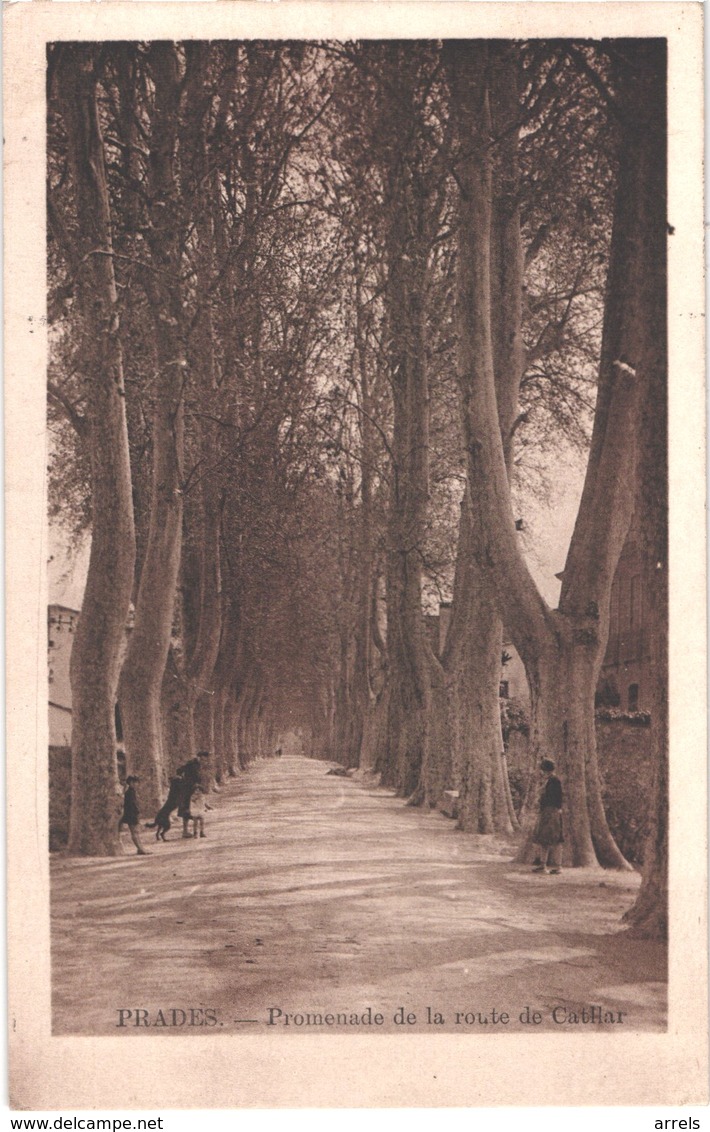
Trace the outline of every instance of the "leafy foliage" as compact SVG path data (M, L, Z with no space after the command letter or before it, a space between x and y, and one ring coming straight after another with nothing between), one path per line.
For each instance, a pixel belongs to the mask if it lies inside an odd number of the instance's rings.
M180 96L174 120L177 197L164 197L155 169L161 111L156 102L157 51L151 43L109 43L96 62L108 176L140 568L151 511L152 424L158 363L155 344L156 273L179 270L184 305L175 332L185 350L185 417L183 614L187 638L197 632L203 487L209 483L220 502L224 601L238 606L244 646L278 714L303 718L351 676L357 634L384 635L381 579L388 542L387 505L400 470L393 444L398 365L388 292L398 272L422 279L421 305L430 396L429 487L424 526L417 541L426 610L451 597L464 466L455 384L456 162L440 43L424 41L326 43L224 42L176 44ZM609 81L611 65L600 49L538 42L510 45L520 64L520 207L527 260L524 305L525 369L517 424L513 491L521 514L530 499L544 499L557 472L559 449L585 450L593 411L615 163L614 133L592 74ZM71 187L61 113L50 97L48 125L50 372L50 517L79 535L91 525L89 477L78 421L82 417L81 330L72 298L77 269L68 252L73 219L66 200ZM162 262L166 229L180 233L175 262ZM375 596L363 627L361 580L367 574ZM386 639L371 654L371 676L384 672Z

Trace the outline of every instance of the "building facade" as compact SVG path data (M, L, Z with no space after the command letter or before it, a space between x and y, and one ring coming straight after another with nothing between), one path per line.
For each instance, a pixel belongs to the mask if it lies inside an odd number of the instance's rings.
M59 604L49 604L48 609L48 659L49 747L71 747L72 696L70 678L70 664L72 647L81 611ZM116 706L116 732L118 748L122 749L122 731L119 710ZM131 610L123 647L124 656L133 622L133 610Z
M71 704L70 665L71 651L79 617L79 611L59 604L50 604L48 608L48 669L49 713L49 747L69 747L71 743Z

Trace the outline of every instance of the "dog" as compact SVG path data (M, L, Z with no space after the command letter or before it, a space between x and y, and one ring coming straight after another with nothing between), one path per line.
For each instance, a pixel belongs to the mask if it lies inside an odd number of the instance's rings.
M155 820L150 823L146 823L146 828L151 829L156 828L156 840L166 841L165 835L171 828L170 814L164 806L157 812Z
M178 776L171 779L168 796L164 804L157 813L155 819L152 823L146 823L146 828L156 828L156 840L166 841L165 835L171 828L170 816L179 806L183 784L182 777Z

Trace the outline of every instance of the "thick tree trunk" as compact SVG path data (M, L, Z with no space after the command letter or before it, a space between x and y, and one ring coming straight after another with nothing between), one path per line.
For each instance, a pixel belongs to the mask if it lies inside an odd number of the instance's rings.
M496 603L525 664L531 688L533 715L533 754L542 753L558 762L568 795L567 828L573 864L592 864L598 855L605 865L625 866L608 830L601 805L593 725L593 698L596 679L606 643L611 583L631 517L635 469L634 434L638 418L637 367L647 316L654 316L644 305L643 273L648 268L643 243L652 193L647 137L628 128L623 139L606 302L597 414L584 493L566 567L559 611L550 612L537 590L517 546L496 399L491 322L491 201L490 122L486 84L488 45L448 43L447 52L454 107L467 154L460 162L461 208L459 268L459 377L477 558L496 597Z
M238 732L239 706L236 692L229 690L224 715L224 744L227 772L230 777L237 777L243 768L241 764L239 747Z
M82 325L79 357L83 370L92 493L92 540L89 567L81 615L71 654L72 720L72 788L68 852L75 855L108 856L121 853L118 828L121 805L116 759L115 702L121 654L133 583L135 544L122 360L103 144L97 106L93 52L87 46L64 46L58 69L58 82L81 237L76 246L78 305Z
M258 706L259 690L257 685L258 673L253 669L246 679L238 699L238 722L237 726L238 742L238 754L240 767L244 769L258 756L254 742L253 725L254 713Z
M451 736L451 785L460 792L459 823L463 829L510 834L517 823L513 812L502 744L499 695L502 646L502 627L494 595L475 557L470 495L466 495L462 508L452 613L448 640L442 657L446 675ZM491 127L496 140L492 177L492 200L490 230L490 266L492 351L498 419L508 477L512 469L513 434L524 362L521 325L522 312L523 256L520 229L518 147L518 47L514 44L493 44L490 49Z
M509 479L513 471L514 431L519 409L520 388L526 361L522 330L524 263L519 202L521 193L519 158L519 46L514 43L493 43L490 53L490 85L491 129L496 140L492 173L490 280L492 349L497 408L504 456Z
M255 683L252 690L252 694L247 705L247 712L244 725L247 749L252 760L261 758L263 754L261 740L261 715L264 698L264 691L259 683Z
M193 42L185 45L186 57L185 98L189 110L181 136L183 189L192 203L195 218L197 306L190 342L190 360L194 386L207 414L219 419L224 408L220 395L215 354L215 335L212 313L212 295L217 277L215 223L219 224L222 217L214 218L217 210L207 152L207 122L213 98L210 85L205 83L208 49L204 43ZM221 449L221 430L205 417L196 422L199 457L197 490L194 494L196 538L199 562L199 611L195 644L187 665L188 702L197 746L214 754L214 690L213 675L219 652L222 614L221 527L224 502L219 464ZM203 787L208 790L214 788L215 767L213 758L206 763L203 773Z
M579 631L554 612L552 617L558 633L551 635L527 669L531 695L531 772L530 789L522 817L526 837L520 856L520 860L531 860L531 834L537 815L538 797L542 784L535 772L541 758L552 757L565 789L565 842L563 863L583 867L592 867L599 863L607 867L628 868L609 831L601 802L601 794L596 758L594 719L594 697L600 662L599 650L595 642L579 641Z
M392 85L384 96L380 131L388 152L381 162L381 175L386 188L386 262L387 370L393 397L392 465L387 538L386 589L387 593L388 729L385 757L381 765L383 783L394 786L398 794L417 804L434 800L427 795L427 775L422 773L429 757L435 757L434 684L444 687L442 673L426 636L422 605L422 569L429 498L430 402L428 364L427 312L431 282L431 251L438 234L443 199L443 175L438 178L421 158L426 114L418 98L421 72L416 57L398 44L392 44L387 59L392 68Z
M640 47L644 90L640 93L646 108L644 127L648 132L653 163L648 176L655 179L655 191L648 196L654 210L649 219L645 283L648 290L649 323L640 367L645 379L640 436L640 476L637 512L640 516L641 537L644 559L644 602L648 618L650 664L649 670L652 748L654 760L650 834L645 848L642 885L636 902L625 918L630 922L632 934L641 937L668 939L669 775L668 644L668 362L666 296L666 48L663 42L653 41Z
M459 791L459 827L474 832L509 834L513 829L507 795L507 771L502 758L502 737L500 723L499 689L502 646L502 630L494 602L472 552L472 528L469 499L466 495L462 504L452 617L442 657L447 689L451 742L450 786Z
M210 752L211 757L202 773L202 779L205 790L213 790L216 781L214 752L215 734L214 692L210 689L199 697L195 706L195 725L196 745L199 750Z
M153 425L153 494L149 535L136 604L135 621L120 681L120 702L125 741L132 771L141 776L143 803L156 808L161 804L166 768L163 754L160 709L163 674L170 644L181 545L182 491L181 450L183 433L182 374L176 383L170 362L161 383L163 396L158 397ZM170 351L166 342L163 354L176 350Z
M235 600L228 600L223 592L223 606L219 649L213 676L214 704L214 773L216 784L221 785L237 764L236 752L233 746L233 716L235 683L238 679L241 660L239 607Z
M363 513L359 518L360 527L357 560L357 572L353 576L352 613L353 622L341 647L341 673L345 673L345 681L342 675L336 717L343 737L337 746L338 760L350 768L359 767L361 758L364 729L372 698L370 686L370 619L372 578L371 549L364 531L366 520Z
M422 606L422 555L429 490L429 398L426 362L424 303L426 280L422 255L405 220L412 210L401 208L392 221L388 297L392 347L390 368L394 399L393 452L396 463L389 519L387 585L387 611L390 694L388 733L389 758L382 782L395 787L399 795L423 800L425 789L420 774L429 749L432 702L432 671L436 663L425 633ZM416 271L411 261L414 256L419 260Z
M192 649L186 641L188 655L184 674L185 724L183 752L186 761L195 756L197 748L212 751L211 746L203 746L208 740L213 742L211 711L207 702L214 697L213 674L219 653L222 615L220 525L221 521L221 498L214 481L203 481L197 505L198 519L199 572L196 580L198 591L192 604L197 607L196 635ZM211 789L214 782L214 769L211 759L204 771L206 789ZM210 720L207 735L197 716L200 708L205 719ZM203 436L203 454L207 452L207 440Z
M215 688L214 699L214 744L213 749L214 771L214 778L216 786L222 786L228 774L228 763L226 747L225 718L228 691L223 688Z
M415 553L407 548L405 540L400 538L392 552L388 574L388 645L390 689L388 711L388 761L382 776L383 785L392 785L401 797L410 797L419 792L422 768L430 742L430 714L432 706L431 668L435 663L425 636L421 602L421 569ZM395 529L401 529L395 519Z
M359 380L359 426L361 450L361 504L359 520L359 575L356 596L356 610L355 649L353 679L353 708L352 749L350 765L359 766L369 753L365 750L375 698L371 684L372 646L371 620L375 593L375 553L373 499L373 471L376 461L374 429L374 411L366 339L362 274L363 268L362 259L356 246L354 255L355 263L355 350Z
M350 602L344 597L342 609L339 616L339 668L335 694L335 730L333 750L331 756L336 761L344 766L351 766L352 756L351 744L353 725L353 658L351 612ZM351 583L346 574L343 578L346 587Z
M174 650L171 646L169 650L162 682L161 699L162 747L166 774L171 778L181 761L181 749L180 745L181 725L180 713L181 709L180 674Z
M135 622L121 678L120 703L127 751L132 771L141 775L143 804L157 809L163 799L165 774L160 713L161 685L170 642L181 551L183 499L184 391L186 360L182 329L183 319L181 228L179 218L179 194L176 170L176 133L180 91L178 62L174 44L160 43L151 46L150 61L156 89L150 164L152 197L151 222L147 237L151 254L151 267L145 270L144 280L155 318L155 338L158 363L152 430L153 462L150 525L136 603Z

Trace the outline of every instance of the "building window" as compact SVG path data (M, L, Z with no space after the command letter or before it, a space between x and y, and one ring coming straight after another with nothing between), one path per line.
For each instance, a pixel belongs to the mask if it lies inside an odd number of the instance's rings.
M638 711L639 699L639 684L631 684L628 689L628 708L629 712L634 712Z

